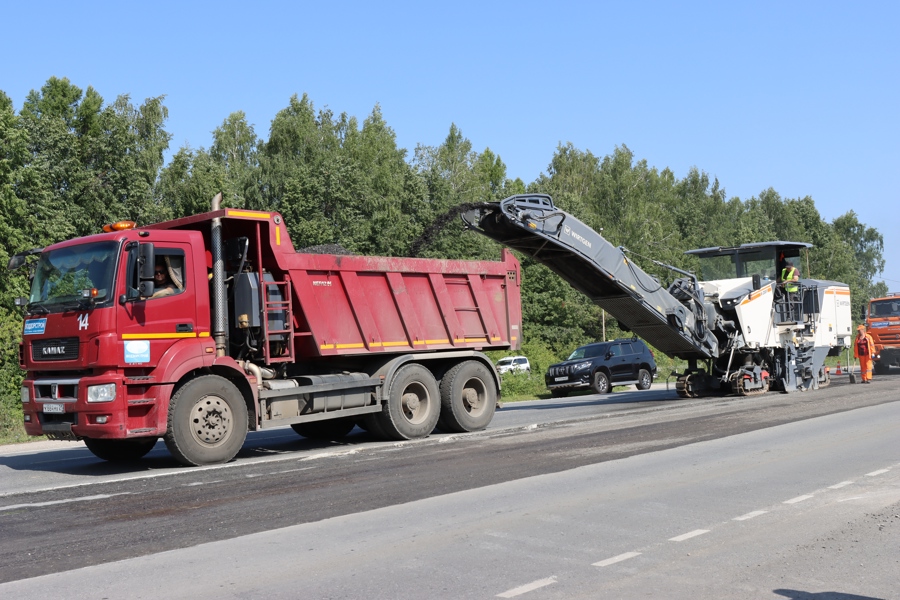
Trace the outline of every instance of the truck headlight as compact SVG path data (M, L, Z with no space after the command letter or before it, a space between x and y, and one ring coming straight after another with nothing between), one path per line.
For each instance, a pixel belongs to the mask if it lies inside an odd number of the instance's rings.
M87 400L89 403L110 402L114 400L116 396L116 384L114 383L100 385L88 386L87 391Z
M592 365L592 361L584 361L586 362L577 363L577 364L573 366L573 371L578 371L583 370L588 368Z
M29 402L29 395L28 388L22 385L21 390L21 403L25 403Z

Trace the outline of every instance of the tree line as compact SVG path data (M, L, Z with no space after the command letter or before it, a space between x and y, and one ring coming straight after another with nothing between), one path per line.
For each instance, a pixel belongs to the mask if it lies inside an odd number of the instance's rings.
M852 210L828 223L821 217L811 197L783 198L771 187L748 199L728 198L721 183L696 167L679 179L671 170L652 167L622 144L603 157L564 143L554 149L547 168L530 182L508 178L502 159L488 148L478 152L454 123L439 146L418 145L411 154L399 147L377 104L365 119L316 108L308 95L295 96L273 117L267 139L260 138L242 111L229 114L213 133L209 147L181 147L165 162L171 136L165 129L168 111L162 96L136 103L126 94L109 103L92 87L83 90L64 78L52 78L28 94L17 112L11 99L0 90L0 265L17 252L100 231L103 224L126 219L146 224L209 210L210 198L222 190L224 206L280 211L297 248L336 243L357 254L487 260L499 258L499 245L483 236L465 231L459 218L438 229L431 225L458 207L527 192L550 194L557 205L602 233L613 245L626 247L641 267L666 282L672 275L640 257L647 257L688 270L697 269L696 259L683 252L693 248L776 240L804 241L814 244L802 276L845 282L851 286L854 318L861 317L867 298L888 292L884 283L872 281L884 268L883 237L876 229L861 222ZM567 355L576 345L618 333L614 323L603 323L601 310L540 264L523 259L523 334L527 353L538 358L537 365ZM0 278L0 433L16 428L20 419L18 353L23 318L13 298L29 295L26 274L14 271Z

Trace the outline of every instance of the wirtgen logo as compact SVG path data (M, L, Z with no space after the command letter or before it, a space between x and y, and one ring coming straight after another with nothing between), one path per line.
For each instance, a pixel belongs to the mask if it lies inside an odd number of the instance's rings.
M591 242L582 236L575 232L571 230L570 226L566 225L564 227L564 234L568 235L579 242L584 245L588 248L592 248Z

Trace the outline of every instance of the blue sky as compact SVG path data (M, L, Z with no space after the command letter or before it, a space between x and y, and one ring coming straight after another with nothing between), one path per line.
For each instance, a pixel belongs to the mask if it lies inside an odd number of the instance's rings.
M894 2L489 2L231 2L43 2L38 5L2 0L0 88L20 107L29 90L40 88L50 76L66 77L82 89L92 86L110 103L118 94L129 94L134 102L165 94L173 151L182 146L209 147L212 132L232 111L243 110L261 138L267 138L270 122L294 94L307 93L316 106L364 119L377 103L402 148L441 144L453 122L480 152L488 147L505 161L509 176L531 182L545 169L560 142L604 156L623 144L655 168L669 168L681 178L694 166L717 178L729 196L746 199L771 186L785 198L812 196L822 217L829 221L851 210L885 236L885 278L891 290L900 291L900 234L897 227L900 141L900 3Z

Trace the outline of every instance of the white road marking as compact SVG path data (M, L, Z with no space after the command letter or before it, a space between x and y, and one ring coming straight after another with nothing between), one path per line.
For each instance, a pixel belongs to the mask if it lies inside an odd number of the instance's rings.
M844 481L837 484L828 487L828 489L839 489L848 485L850 485L854 482L850 481Z
M276 475L289 473L305 471L310 470L316 468L313 466L308 467L298 468L293 469L289 469L277 471L270 473L272 475Z
M798 503L804 501L813 497L813 495L803 495L788 500L783 502L785 504L791 504Z
M856 497L845 498L843 499L839 499L838 502L842 502L854 500L862 499L865 497L863 496L854 496Z
M614 557L609 558L592 564L594 566L601 567L605 567L640 555L640 552L627 552Z
M754 511L738 517L732 519L732 520L739 521L748 520L766 513L769 511L761 510L757 510L759 511Z
M709 532L709 530L698 529L669 539L669 541L680 542Z
M307 456L299 459L301 461L317 460L324 458L331 458L349 456L356 454L358 451L356 448L351 450L345 450L319 453Z
M543 587L556 583L556 576L552 576L547 578L535 581L509 590L497 595L496 597L507 598L512 598Z
M866 476L871 477L879 475L885 473L889 472L889 469L880 469L866 474Z
M41 502L37 503L28 503L4 506L0 507L0 511L12 510L22 508L42 507L61 504L77 502L107 499L115 496L130 495L130 492L123 492L125 493L111 494L104 494L52 501Z

